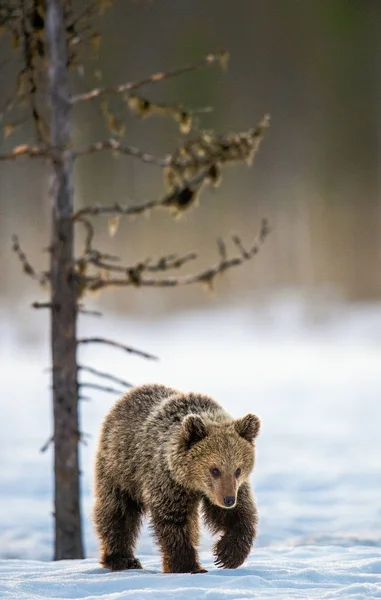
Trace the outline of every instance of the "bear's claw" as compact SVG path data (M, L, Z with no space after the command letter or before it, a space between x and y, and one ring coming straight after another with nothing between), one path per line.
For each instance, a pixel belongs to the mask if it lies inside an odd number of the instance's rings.
M214 547L215 563L218 568L234 569L240 566L246 558L249 550L244 546L241 545L229 535L224 535Z
M141 569L143 568L139 560L134 557L125 557L115 554L116 555L111 555L104 557L102 563L104 567L109 569L113 571L127 570L132 569Z
M205 569L201 567L200 568L191 572L191 574L197 574L205 573L209 572Z

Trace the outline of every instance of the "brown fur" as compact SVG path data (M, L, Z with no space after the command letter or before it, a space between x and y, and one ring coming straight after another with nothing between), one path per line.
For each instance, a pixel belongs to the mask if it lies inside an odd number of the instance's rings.
M249 487L249 477L254 465L254 440L259 431L260 423L257 416L250 415L235 421L211 398L193 393L185 394L161 385L146 385L130 391L116 403L104 421L96 459L95 480L96 501L94 515L96 529L101 542L102 552L101 563L112 570L143 568L134 555L136 543L144 513L149 512L154 536L161 550L164 572L204 572L199 562L196 548L199 535L199 508L201 504L205 523L213 533L223 535L214 547L216 565L227 568L237 568L246 559L256 534L257 512ZM232 497L233 505L228 509L223 502L226 496Z

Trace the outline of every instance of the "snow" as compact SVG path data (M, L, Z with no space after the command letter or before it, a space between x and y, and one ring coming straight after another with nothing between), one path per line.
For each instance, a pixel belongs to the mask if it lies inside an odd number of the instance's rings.
M164 575L160 573L160 565L157 557L143 556L145 570L107 573L92 558L81 561L61 561L57 563L15 560L0 561L0 598L7 600L78 599L147 600L204 599L213 600L276 599L280 598L295 599L337 599L348 598L358 600L381 598L381 560L379 548L338 548L334 546L305 546L293 548L258 548L244 567L236 570L216 570L209 556L203 562L210 570L207 574L191 575Z
M45 320L36 315L27 340L19 335L24 326L1 315L0 358L2 369L0 404L0 599L48 599L203 598L210 600L256 598L381 598L381 305L346 306L338 304L316 305L284 298L278 302L195 313L155 322L110 318L83 318L81 334L105 335L158 355L161 361L146 361L103 346L82 348L80 362L113 373L136 384L157 381L182 389L206 392L220 401L235 416L257 411L263 424L257 447L257 462L252 480L260 515L259 536L247 563L235 571L215 569L212 561L210 536L203 534L200 549L207 575L161 575L160 557L146 526L142 533L137 553L146 569L112 574L98 567L97 544L91 524L93 456L100 422L116 398L91 390L83 390L92 400L81 404L82 429L92 436L81 450L83 501L87 560L50 563L52 551L52 453L39 454L39 449L52 433L48 374L43 369L49 365L48 347L34 338ZM83 380L102 383L83 372Z

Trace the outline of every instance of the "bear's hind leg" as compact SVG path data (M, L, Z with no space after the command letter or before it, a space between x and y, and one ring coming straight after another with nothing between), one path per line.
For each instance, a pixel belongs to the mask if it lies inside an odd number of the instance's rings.
M95 526L101 541L102 554L101 555L101 565L114 571L129 569L141 569L142 566L139 560L135 558L134 554L137 538L141 527L143 512L142 507L127 493L115 488L104 497L97 497L94 513Z

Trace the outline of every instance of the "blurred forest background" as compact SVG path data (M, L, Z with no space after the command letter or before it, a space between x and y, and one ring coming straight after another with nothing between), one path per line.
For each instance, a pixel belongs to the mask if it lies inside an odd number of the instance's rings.
M228 49L231 58L226 74L216 69L195 72L142 90L151 100L184 104L193 109L212 106L214 111L200 115L201 125L221 132L245 130L253 126L268 112L273 120L250 171L244 165L226 172L220 190L204 190L200 206L175 222L166 211L154 211L148 219L122 220L114 238L109 238L106 219L97 218L95 222L102 249L122 256L124 263L166 253L199 250L201 258L188 269L195 271L217 259L215 239L237 231L248 244L257 233L262 216L268 218L273 231L258 257L239 269L234 269L222 277L214 302L252 302L285 289L294 289L311 299L332 292L349 301L373 301L381 298L381 168L381 0L369 0L161 0L150 2L121 1L98 23L102 38L99 52L90 53L82 76L73 76L76 93L98 85L100 69L104 86L136 79L155 72L180 67L218 49ZM17 233L32 263L38 268L46 268L48 257L43 251L49 240L49 181L46 169L41 161L28 159L0 164L0 309L25 316L25 301L43 299L42 292L21 274L17 258L11 252L11 234ZM101 153L81 159L76 166L76 205L118 202L129 203L159 198L164 189L160 170L130 158ZM197 287L156 290L108 290L99 297L99 303L122 314L154 318L171 311L209 306L211 299ZM138 120L127 112L120 97L110 101L114 111L125 119L125 142L160 156L174 150L183 139L171 119ZM108 138L98 104L86 103L75 109L74 139L77 146ZM12 92L16 70L8 40L0 40L0 107ZM23 127L1 142L3 152L31 139Z

